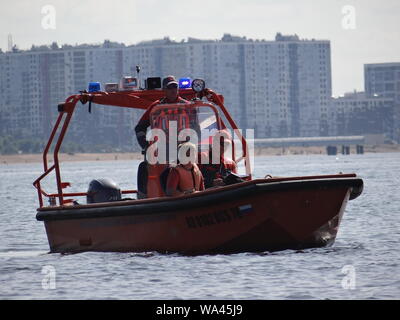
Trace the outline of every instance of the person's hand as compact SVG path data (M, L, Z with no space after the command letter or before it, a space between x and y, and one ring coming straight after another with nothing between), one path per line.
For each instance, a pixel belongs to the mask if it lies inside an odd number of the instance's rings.
M225 184L223 181L223 179L219 178L213 180L213 185L216 186L224 186Z

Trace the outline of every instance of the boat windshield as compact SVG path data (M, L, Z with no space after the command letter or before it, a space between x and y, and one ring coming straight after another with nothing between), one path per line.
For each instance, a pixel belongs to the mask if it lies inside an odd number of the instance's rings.
M190 141L199 145L201 149L207 149L210 142L210 137L214 135L217 131L221 129L221 122L216 107L210 104L198 103L194 103L192 104L166 104L155 106L152 111L150 116L152 129L159 129L163 131L167 140L170 141L170 136L172 139L176 136L177 141L187 141L190 137Z

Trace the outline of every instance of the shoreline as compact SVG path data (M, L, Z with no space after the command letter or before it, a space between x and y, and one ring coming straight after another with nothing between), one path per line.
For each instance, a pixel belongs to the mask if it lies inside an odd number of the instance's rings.
M139 160L143 159L143 155L139 152L134 152L130 153L79 153L73 154L59 153L59 162L72 162L95 161L107 161L130 160ZM0 164L34 163L43 163L43 154L15 154L13 155L0 155ZM48 159L48 163L53 163L53 159L52 154L49 154Z
M70 154L60 153L59 158L61 162L101 161L137 160L143 160L143 155L139 152L131 152L127 153L82 153ZM326 155L326 147L267 147L263 148L258 148L254 149L254 156L271 156L294 155ZM43 158L42 154L14 154L12 155L0 155L0 164L37 163L41 163ZM400 145L377 145L373 146L364 146L364 153L387 153L400 152ZM350 154L355 154L356 152L355 148L351 148ZM48 155L49 163L52 163L52 156ZM337 155L341 155L341 150L339 147Z

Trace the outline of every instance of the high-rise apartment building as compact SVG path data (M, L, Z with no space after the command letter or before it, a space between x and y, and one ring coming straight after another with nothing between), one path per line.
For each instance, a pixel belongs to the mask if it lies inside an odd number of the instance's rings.
M381 96L393 99L395 104L394 119L394 136L397 141L400 141L400 63L378 63L374 64L364 64L364 72L365 90L368 96Z
M254 128L256 136L262 137L309 136L330 135L333 127L329 125L329 102L332 94L331 81L330 41L300 40L298 36L283 36L278 34L275 41L255 41L244 38L225 35L220 41L204 41L191 39L183 43L172 43L166 39L164 43L152 42L146 44L156 46L155 52L164 58L158 60L158 67L162 75L173 74L180 76L200 77L205 79L208 86L224 94L226 104L233 116L242 128Z
M246 126L256 128L256 136L263 137L310 136L330 135L328 107L332 92L331 83L330 41L301 40L296 36L282 36L278 34L275 41L247 43L243 46L246 80L245 100L246 112Z

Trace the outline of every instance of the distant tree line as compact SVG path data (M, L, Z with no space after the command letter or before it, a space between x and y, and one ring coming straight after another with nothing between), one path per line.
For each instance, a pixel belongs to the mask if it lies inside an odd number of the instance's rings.
M43 151L43 141L35 138L17 138L10 136L0 136L0 154L6 154L29 153L39 153Z
M44 142L43 139L35 138L19 138L6 135L8 136L0 136L0 154L4 155L17 154L33 154L42 153L47 142L48 141ZM72 154L77 153L103 153L120 152L135 151L131 148L124 148L112 147L108 144L83 144L74 142L72 139L66 139L62 145L60 152ZM55 145L53 145L50 151L51 153Z

